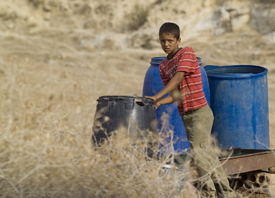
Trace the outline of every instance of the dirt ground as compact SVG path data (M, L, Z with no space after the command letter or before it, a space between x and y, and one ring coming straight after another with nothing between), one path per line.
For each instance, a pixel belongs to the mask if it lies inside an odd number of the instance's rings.
M49 39L45 39L38 36L2 35L0 48L1 54L0 62L1 66L1 108L3 112L1 115L2 123L6 128L10 127L14 130L24 130L33 129L42 125L50 129L52 124L62 120L62 126L66 126L68 131L84 131L88 137L90 133L98 97L105 95L134 95L141 96L145 73L149 66L151 57L164 55L161 50L123 49L115 50L77 50L75 46L70 46L62 41L62 36L58 34ZM205 65L210 64L250 64L263 66L269 69L268 76L270 132L270 140L271 148L274 148L275 125L274 121L275 115L275 46L266 44L256 32L240 33L229 33L221 37L211 37L201 38L197 41L191 40L181 45L192 45L195 51L202 59ZM256 194L238 190L240 197L270 197L266 194ZM263 47L259 50L258 45Z

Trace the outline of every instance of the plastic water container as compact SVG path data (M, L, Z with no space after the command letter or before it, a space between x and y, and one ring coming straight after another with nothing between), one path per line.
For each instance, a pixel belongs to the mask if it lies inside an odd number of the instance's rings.
M197 57L197 59L199 63L201 74L203 86L203 90L205 94L205 96L209 106L210 106L210 92L208 79L207 74L203 66L202 65L203 62L202 61L200 57Z
M156 114L158 125L157 124L160 134L168 134L170 130L174 133L167 139L167 143L173 141L173 148L169 147L170 148L165 148L161 152L165 154L166 153L168 154L174 151L177 153L181 153L188 152L189 144L187 138L185 129L182 121L182 117L180 116L178 111L177 104L176 103L170 104L163 105L156 109ZM164 88L164 86L159 73L159 64L167 57L152 57L151 59L150 66L147 71L144 79L143 90L143 96L152 96L156 94ZM209 105L210 102L210 95L208 81L206 73L202 65L201 58L197 57L200 67L202 78L203 86L203 90ZM163 123L162 116L165 113L169 117L163 120L168 121L169 125Z
M142 97L126 96L102 96L97 99L98 103L96 109L95 117L93 125L93 133L92 139L96 144L100 143L110 136L112 131L113 132L117 130L119 131L120 127L124 127L128 132L129 137L134 141L138 139L141 139L147 135L149 131L158 136L157 124L154 103L152 99Z
M213 134L217 135L217 139L221 149L227 149L231 147L235 148L240 147L243 149L267 149L270 147L269 132L268 101L267 69L263 67L251 65L213 66L215 65L204 66L207 73L210 90L210 97L211 105L210 105L214 115L214 121L212 131Z

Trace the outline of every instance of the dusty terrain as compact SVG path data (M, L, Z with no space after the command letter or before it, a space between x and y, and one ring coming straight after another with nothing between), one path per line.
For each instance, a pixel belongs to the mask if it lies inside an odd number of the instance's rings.
M152 56L165 56L158 44L158 28L163 22L170 21L177 22L182 29L182 46L191 45L198 56L201 57L204 65L233 65L237 64L258 65L265 67L269 70L268 75L270 133L270 147L275 149L275 25L273 20L275 15L274 1L240 1L200 0L195 2L190 0L178 1L155 0L134 2L120 0L103 2L88 0L77 1L15 0L0 1L0 127L1 133L0 144L0 196L5 197L42 197L41 194L46 197L92 197L109 197L122 195L132 197L167 197L168 194L160 189L154 194L152 189L165 186L166 182L149 185L145 189L144 184L150 184L158 178L156 174L147 179L145 174L133 185L137 178L133 176L125 184L122 176L112 175L108 166L102 166L104 159L90 148L90 136L98 97L104 95L142 95L143 80ZM136 165L142 174L160 166L157 162L149 164L151 168L143 171L143 161ZM132 186L137 187L135 192L126 191ZM121 194L109 193L120 188ZM119 180L117 186L111 183ZM118 153L122 159L123 153ZM102 174L97 172L102 168ZM109 176L103 173L109 171ZM163 190L170 188L166 186Z

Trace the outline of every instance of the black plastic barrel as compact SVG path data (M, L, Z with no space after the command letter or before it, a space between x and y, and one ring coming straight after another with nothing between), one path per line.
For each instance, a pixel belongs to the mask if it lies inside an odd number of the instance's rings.
M93 134L92 138L95 143L98 144L102 143L111 133L115 131L119 132L120 127L123 127L127 129L129 137L134 141L138 139L143 138L150 132L158 136L156 116L154 104L153 100L148 98L131 96L102 96L98 98L98 104L97 104L93 127Z
M210 96L211 106L214 116L214 122L212 132L217 135L217 139L220 145L221 149L227 149L231 147L235 148L240 147L243 149L266 149L270 147L269 132L268 98L267 74L268 70L264 67L251 65L214 66L213 65L204 66L208 76L210 91Z
M189 145L187 138L186 133L182 119L178 112L177 103L169 104L160 106L156 111L156 113L158 124L158 128L161 134L169 134L170 130L174 132L167 140L167 145L172 138L173 143L173 148L166 149L165 147L160 148L160 150L166 150L161 152L164 154L166 153L168 154L173 151L177 153L182 153L188 151ZM167 57L152 57L151 59L150 66L147 71L144 79L143 90L143 96L152 96L156 94L164 88L164 86L159 73L159 64ZM205 94L208 104L210 103L210 95L207 75L202 65L201 58L197 57L199 64L201 72L201 76L203 84L203 90ZM163 122L162 116L164 112L169 116L167 120L169 124L169 126Z

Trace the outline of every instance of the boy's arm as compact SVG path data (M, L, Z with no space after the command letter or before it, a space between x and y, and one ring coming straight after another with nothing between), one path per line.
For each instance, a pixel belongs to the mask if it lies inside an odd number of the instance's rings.
M163 89L158 93L155 96L147 97L152 99L156 102L165 95L170 92L176 89L178 86L182 81L185 74L185 72L177 72L175 75ZM166 97L169 97L170 96L172 99L173 97L169 95L169 96ZM164 100L171 100L168 98L166 99Z
M166 104L168 104L173 103L173 99L170 94L168 96L157 100L155 103L156 110L159 106Z
M158 99L155 104L156 109L157 108L161 105L173 103L180 100L181 98L180 92L179 91L177 87L176 89L172 90L170 94L167 97Z

